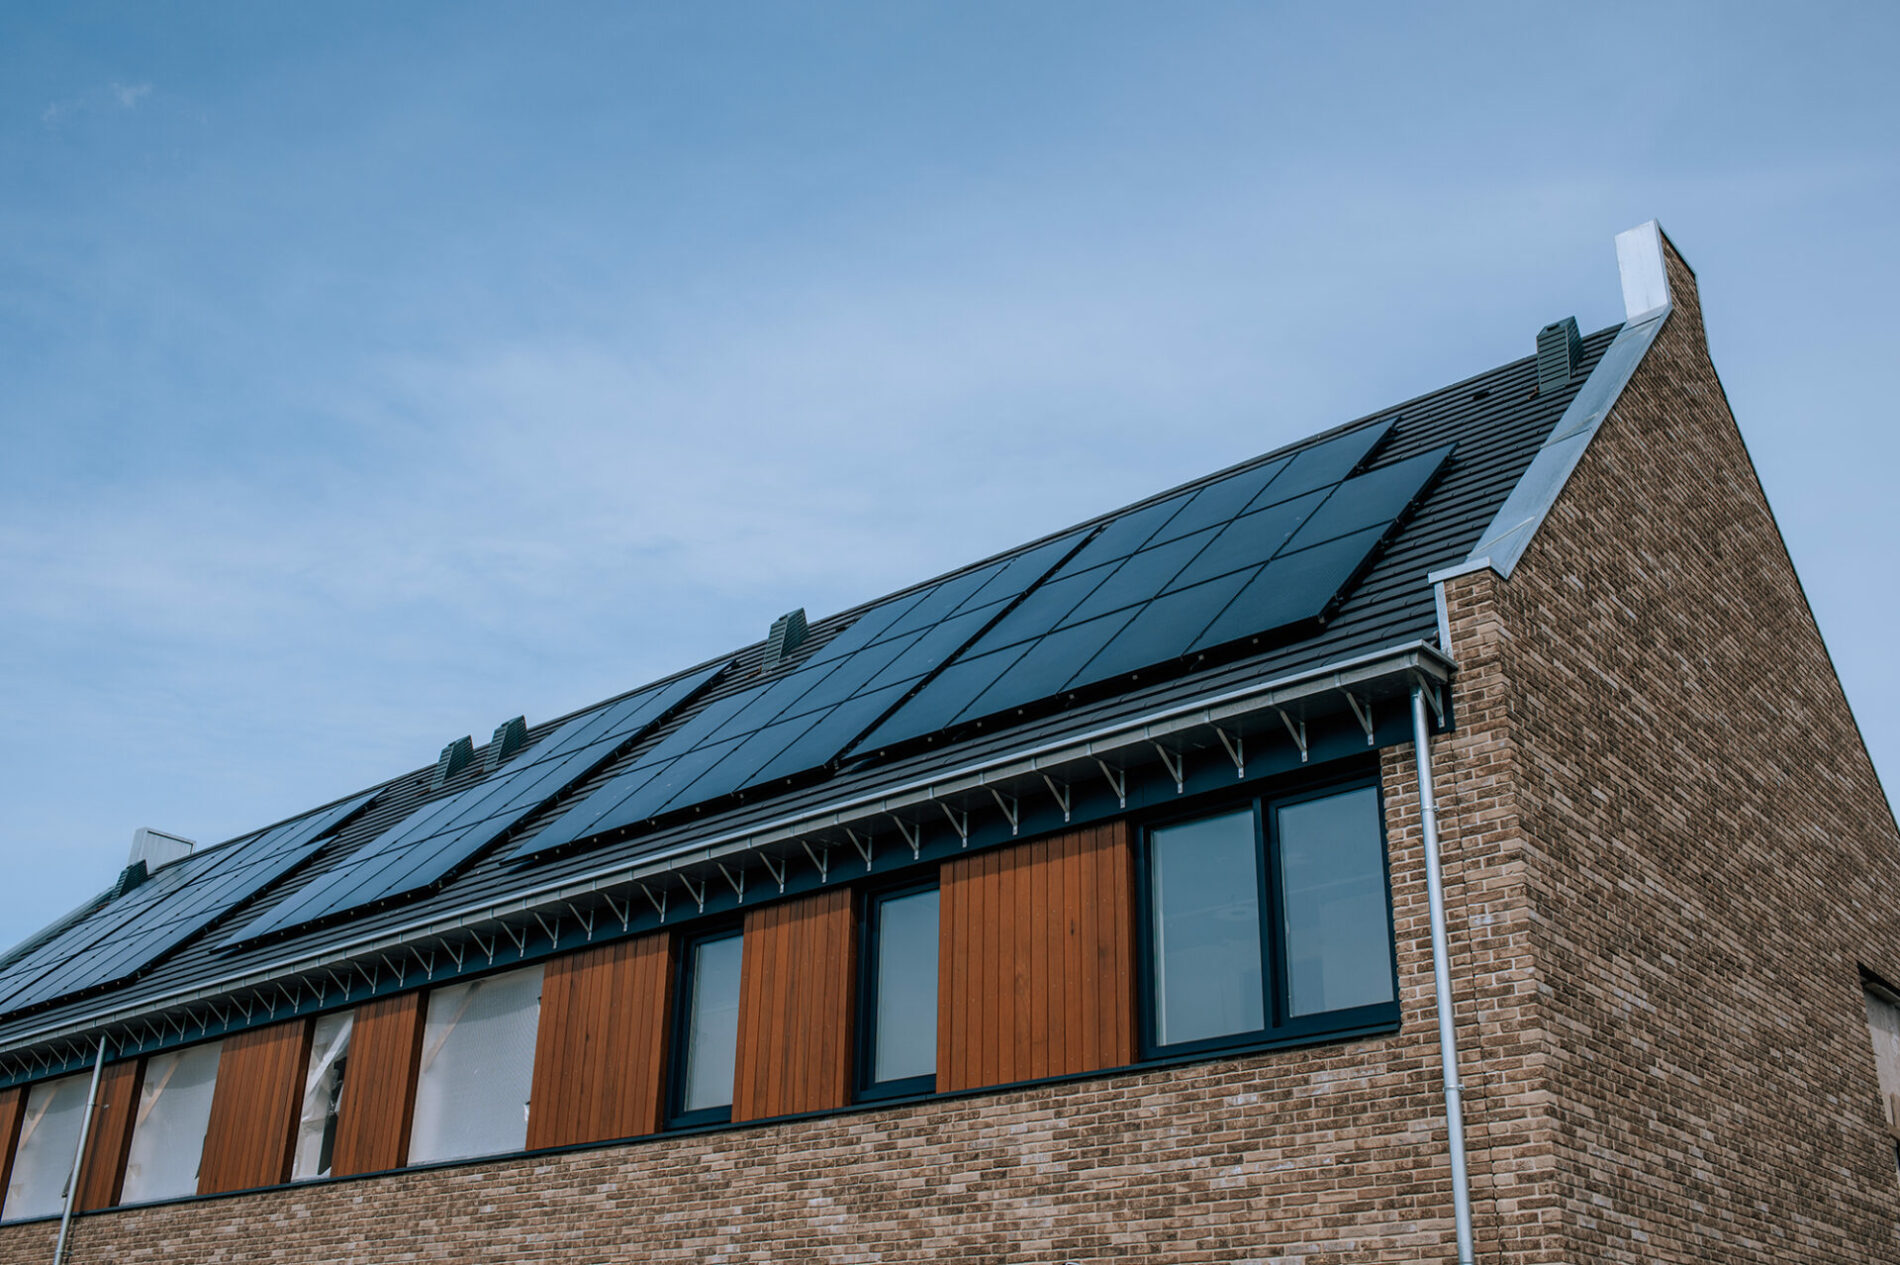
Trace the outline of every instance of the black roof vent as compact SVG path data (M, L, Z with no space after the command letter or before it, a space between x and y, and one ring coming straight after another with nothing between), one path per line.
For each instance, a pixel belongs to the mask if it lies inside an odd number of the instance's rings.
M145 859L139 859L126 866L119 877L112 891L110 899L116 900L140 885L149 877L149 870Z
M472 736L464 736L451 742L442 749L431 782L431 789L440 788L451 778L470 763L473 757Z
M485 771L491 772L519 749L525 741L526 729L525 716L518 716L500 724L494 731L491 743L486 753L484 764Z
M1576 319L1572 316L1546 326L1539 333L1537 339L1537 366L1539 395L1566 386L1575 378L1580 366L1582 351L1581 340Z
M778 618L771 627L761 664L761 672L768 672L777 667L806 639L808 632L806 615L803 608L798 608Z

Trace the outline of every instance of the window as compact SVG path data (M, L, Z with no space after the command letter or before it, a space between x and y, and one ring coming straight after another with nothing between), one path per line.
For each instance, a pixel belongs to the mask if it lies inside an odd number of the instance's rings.
M1145 945L1150 965L1146 1045L1150 1054L1179 1052L1314 1034L1396 1019L1395 985L1381 809L1375 786L1363 785L1296 797L1259 801L1228 812L1154 826L1147 832Z
M199 1169L208 1127L222 1043L212 1042L149 1056L145 1062L126 1163L121 1199L122 1204L177 1198L197 1193Z
M292 1165L292 1179L297 1181L330 1175L335 1138L354 1017L353 1010L319 1016L314 1025L305 1079L305 1086Z
M1878 1083L1887 1126L1894 1137L1900 1141L1900 1006L1886 990L1869 986L1864 993L1865 1007L1874 1047Z
M682 976L677 994L681 998L675 1034L675 1074L669 1123L676 1126L723 1122L730 1119L735 1077L742 952L742 934L737 929L689 940L681 957Z
M860 987L859 1094L861 1098L930 1092L935 1089L939 943L939 894L935 884L921 888L915 886L871 895L866 902Z
M28 1093L13 1166L2 1207L5 1221L58 1214L63 1210L65 1190L71 1177L90 1086L90 1072L33 1084Z
M410 1140L410 1164L525 1150L543 970L539 965L431 990L428 1000Z

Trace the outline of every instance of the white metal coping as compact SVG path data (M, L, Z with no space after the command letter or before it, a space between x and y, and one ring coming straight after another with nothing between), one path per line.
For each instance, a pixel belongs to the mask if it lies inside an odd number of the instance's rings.
M1331 693L1344 694L1357 712L1359 704L1351 691L1387 681L1417 681L1434 688L1450 681L1456 662L1431 642L1418 640L1185 703L1069 737L987 758L929 778L904 783L834 805L769 821L758 826L676 846L656 854L527 891L505 902L463 907L338 946L285 957L260 968L142 1001L133 1005L23 1034L0 1046L0 1056L83 1035L182 1006L228 997L244 989L272 985L295 975L357 961L371 954L403 949L417 941L498 923L506 918L549 910L576 900L780 844L800 842L810 836L1021 778L1128 750L1190 729L1213 726Z

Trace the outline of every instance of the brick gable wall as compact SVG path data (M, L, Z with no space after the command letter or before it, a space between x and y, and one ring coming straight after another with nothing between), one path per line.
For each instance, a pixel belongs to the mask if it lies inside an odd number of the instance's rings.
M1536 962L1559 1213L1537 1259L1616 1262L1900 1260L1900 1173L1883 1126L1860 988L1860 965L1900 979L1900 838L1707 354L1694 278L1671 248L1667 256L1676 308L1512 578L1463 577L1451 597L1462 626L1453 653L1471 666L1500 663L1532 951Z

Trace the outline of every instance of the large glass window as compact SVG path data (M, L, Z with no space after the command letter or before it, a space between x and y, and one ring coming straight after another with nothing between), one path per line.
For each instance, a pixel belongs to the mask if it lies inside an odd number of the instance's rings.
M682 1005L676 1048L678 1052L673 1124L710 1123L729 1118L734 1090L742 956L742 935L735 931L689 941L683 956Z
M126 1161L121 1203L132 1203L182 1197L197 1193L199 1171L221 1054L221 1042L212 1042L147 1057Z
M90 1072L33 1084L28 1093L12 1169L0 1214L6 1221L59 1214L63 1209L65 1191L71 1176L89 1092Z
M328 1176L332 1168L332 1159L354 1017L354 1010L321 1015L314 1024L292 1167L293 1181Z
M939 939L939 894L935 886L875 894L866 903L865 969L862 986L861 1092L868 1095L926 1092L934 1088L936 1066Z
M1258 1030L1265 1025L1256 819L1252 809L1152 831L1151 840L1151 878L1155 972L1155 1040L1157 1045L1172 1045Z
M417 1163L525 1150L543 970L539 965L436 989L429 993L408 1160Z
M1163 1053L1307 1034L1390 1017L1395 997L1381 808L1376 787L1360 786L1320 794L1261 801L1240 809L1155 827L1147 832L1147 939L1150 962L1148 1048Z
M1302 1016L1393 1001L1394 989L1380 804L1374 787L1363 788L1282 805L1275 809L1289 1014Z

